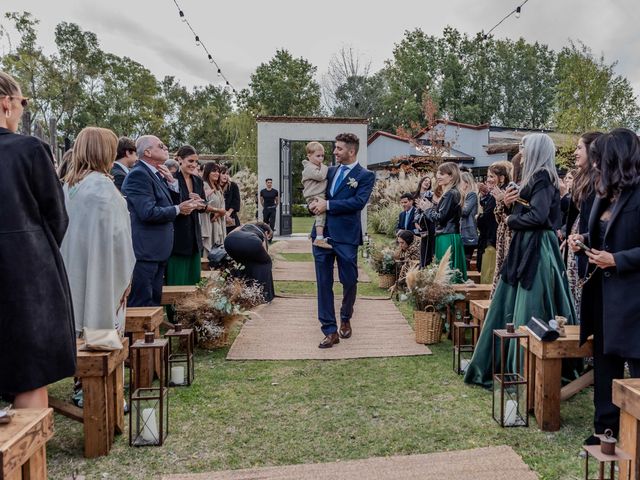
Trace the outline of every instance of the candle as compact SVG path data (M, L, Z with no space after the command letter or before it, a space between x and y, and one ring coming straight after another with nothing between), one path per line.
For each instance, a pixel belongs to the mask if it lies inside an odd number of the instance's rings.
M514 426L518 424L518 402L514 400L506 400L505 410L504 425L507 426Z
M185 370L183 366L177 366L171 368L171 382L175 385L179 385L184 383L184 370Z
M156 414L155 409L151 408L147 408L142 410L142 419L143 423L142 438L146 441L152 443L158 443L159 439L157 426L156 419Z
M462 359L460 363L460 367L461 371L466 372L470 362L470 360L464 359Z

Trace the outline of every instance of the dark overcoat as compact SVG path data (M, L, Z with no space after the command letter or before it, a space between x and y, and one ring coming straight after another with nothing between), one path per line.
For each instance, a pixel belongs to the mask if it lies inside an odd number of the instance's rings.
M600 244L599 225L600 217L609 205L608 200L597 197L594 202L589 220L589 233L585 235L586 243L591 247L612 253L617 267L607 268L601 275L596 275L586 283L583 291L581 307L581 343L594 333L594 325L600 315L603 315L604 353L629 358L640 359L640 272L640 185L633 188L623 190L618 201L614 204L608 226L604 236L604 245ZM602 311L597 307L598 301L597 297L602 297Z
M2 204L0 208L0 391L7 393L19 393L35 389L73 375L76 367L76 350L73 311L67 276L59 249L68 225L68 220L61 185L56 175L49 148L34 137L19 135L0 127L0 163L2 170L0 177L0 196Z
M186 256L190 256L197 252L201 252L203 248L199 215L201 211L195 210L188 215L178 215L174 223L174 238L172 254ZM179 193L171 192L175 204L179 204L185 201L189 200L189 192L183 173L179 171L174 175L179 183ZM199 176L191 175L192 183L193 193L197 193L202 199L207 199L204 190L203 180Z

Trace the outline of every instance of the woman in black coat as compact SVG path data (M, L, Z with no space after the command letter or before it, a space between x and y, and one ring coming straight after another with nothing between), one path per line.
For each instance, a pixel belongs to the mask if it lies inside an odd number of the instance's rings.
M188 215L178 215L174 222L174 241L172 253L167 264L166 277L166 285L195 285L201 280L201 253L203 248L199 214L209 208L204 202L205 197L203 180L197 175L198 165L198 155L193 147L186 145L180 148L176 154L180 167L175 176L179 185L179 193L171 192L175 205L191 199L199 204L199 208L193 211Z
M269 302L275 297L275 292L272 271L272 262L268 252L268 242L272 239L273 233L269 225L263 222L257 222L244 225L236 229L225 238L224 246L229 256L237 262L242 264L245 268L240 273L246 278L255 281L262 286L265 301Z
M0 71L0 156L2 167L0 178L0 196L2 203L0 210L0 281L3 291L0 295L0 392L15 395L14 406L21 408L47 408L47 385L74 374L76 366L76 349L73 312L67 276L59 249L68 225L62 188L55 171L49 147L36 138L15 134L26 102L15 79Z
M580 312L581 318L581 343L585 342L589 335L593 335L594 353L594 403L595 407L594 424L596 435L610 428L616 437L619 430L619 410L612 402L612 380L624 377L624 362L628 363L632 377L640 377L640 275L640 143L635 133L626 129L616 129L608 134L601 136L592 143L590 152L596 167L596 196L589 219L588 233L570 235L569 244L574 251L587 256L589 263L589 275L584 285ZM590 249L584 252L576 242L583 242ZM600 441L593 436L586 440L592 444Z
M225 208L227 212L226 217L226 223L227 233L231 232L240 225L240 220L238 215L241 205L241 199L238 185L230 180L229 174L227 168L221 165L220 172L220 188L223 190L225 202Z

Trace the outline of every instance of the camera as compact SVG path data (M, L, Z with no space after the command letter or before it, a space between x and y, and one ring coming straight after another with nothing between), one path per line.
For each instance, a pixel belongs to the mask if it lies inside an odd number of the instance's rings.
M513 188L514 189L518 191L519 191L520 187L518 184L512 181L507 185L507 189Z
M433 191L429 190L423 194L423 198L428 200L431 201L433 197Z

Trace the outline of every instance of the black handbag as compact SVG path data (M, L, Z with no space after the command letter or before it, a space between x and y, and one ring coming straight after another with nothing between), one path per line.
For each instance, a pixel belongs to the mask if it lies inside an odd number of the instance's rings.
M208 254L209 266L212 269L220 268L222 266L226 263L231 260L226 251L223 245L217 245L212 247Z
M548 342L556 340L559 336L559 332L553 328L545 321L532 316L526 326L533 335L540 340L544 342Z

